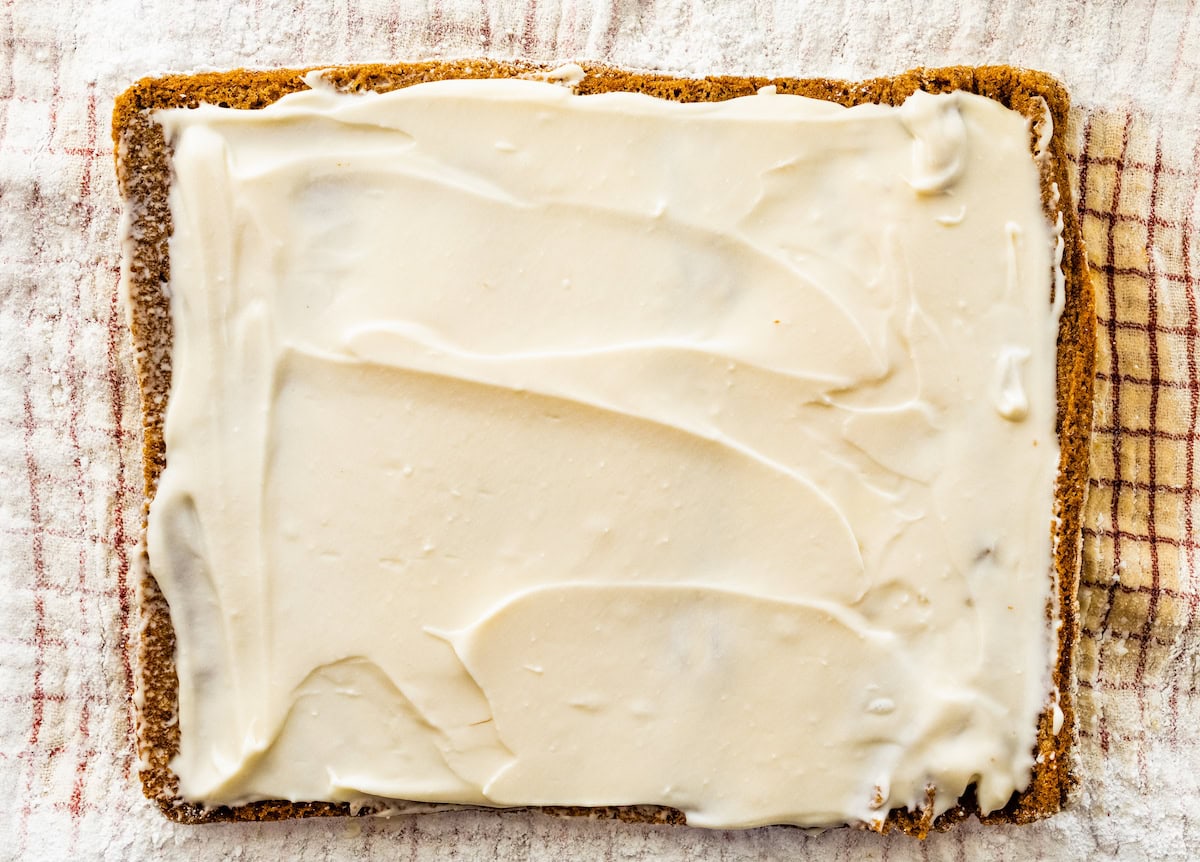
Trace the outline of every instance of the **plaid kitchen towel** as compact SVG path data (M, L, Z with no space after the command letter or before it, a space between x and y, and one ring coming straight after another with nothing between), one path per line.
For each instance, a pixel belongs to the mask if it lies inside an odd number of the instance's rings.
M1200 180L1200 18L1192 2L949 1L880 4L859 0L562 0L434 0L400 3L383 0L197 0L189 5L138 0L0 2L0 698L0 858L60 859L228 857L250 859L636 858L943 859L1185 859L1200 856L1200 582L1197 575L1198 487ZM731 832L654 828L518 813L475 812L386 822L336 821L182 828L166 822L139 794L132 742L130 645L137 634L130 569L141 517L139 413L124 315L116 300L119 254L109 119L113 97L140 76L159 72L472 55L604 60L618 65L690 73L821 75L858 78L924 65L1003 63L1047 70L1065 81L1075 100L1070 137L1085 237L1096 284L1099 340L1095 433L1082 584L1080 796L1070 811L1027 828L984 828L972 823L924 843L839 829L815 836L784 828Z

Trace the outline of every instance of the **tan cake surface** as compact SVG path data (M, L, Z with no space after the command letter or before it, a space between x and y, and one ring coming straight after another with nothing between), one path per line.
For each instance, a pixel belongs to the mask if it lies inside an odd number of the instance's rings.
M1044 74L1004 68L917 70L894 77L853 84L824 80L737 78L680 79L587 65L578 92L637 91L677 101L716 101L753 94L762 86L848 105L872 102L897 105L918 88L934 93L962 90L991 98L1033 120L1031 152L1047 109L1053 121L1053 135L1040 165L1044 207L1051 222L1061 213L1066 304L1059 325L1057 399L1061 471L1057 491L1058 530L1054 547L1060 610L1058 663L1053 675L1063 719L1056 733L1053 709L1049 704L1040 719L1038 755L1030 787L1001 811L984 816L986 821L1022 823L1059 810L1075 781L1070 769L1070 749L1075 731L1073 684L1080 515L1086 485L1093 379L1094 311L1075 211L1071 199L1062 133L1066 123L1067 96L1058 83ZM170 179L169 154L160 127L148 116L151 110L207 103L245 109L261 108L305 86L300 70L165 77L141 81L118 100L113 119L120 189L130 207L133 242L129 268L132 325L143 401L147 500L152 497L166 458L162 434L165 404L170 391L171 328L168 299L162 287L170 281L167 241L172 229L167 197ZM151 565L143 580L139 746L145 765L142 776L145 791L171 818L187 822L235 819L262 820L296 816L352 813L346 804L261 802L235 807L203 808L178 799L177 779L167 764L179 748L173 630L169 611L154 579ZM326 78L340 89L387 91L425 81L450 78L510 77L546 71L540 67L484 61L462 61L344 67L327 71ZM945 827L979 810L971 793L933 823L932 812L892 810L883 826L919 835ZM554 808L547 811L650 822L683 822L682 814L674 809L636 806L615 808ZM404 807L419 810L437 806L407 802Z

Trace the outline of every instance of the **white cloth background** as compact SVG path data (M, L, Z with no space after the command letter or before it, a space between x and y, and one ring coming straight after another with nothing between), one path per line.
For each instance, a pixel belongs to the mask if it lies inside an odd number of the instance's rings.
M294 859L753 859L1189 859L1200 855L1200 623L1193 513L1200 513L1195 454L1197 402L1197 209L1200 202L1200 18L1193 3L927 0L920 2L720 0L429 0L425 3L195 0L9 0L0 4L0 858L59 859L189 858ZM132 756L129 646L136 628L130 571L141 507L138 408L124 317L117 303L117 203L109 134L112 98L136 79L157 72L471 56L604 60L616 65L678 72L863 77L924 65L1003 63L1043 69L1064 79L1073 94L1072 150L1086 195L1081 203L1089 255L1096 267L1101 322L1096 457L1085 547L1081 794L1069 812L1025 828L984 828L973 822L925 843L840 829L814 836L784 828L731 832L633 826L521 813L472 812L381 821L328 820L256 825L175 826L141 797Z

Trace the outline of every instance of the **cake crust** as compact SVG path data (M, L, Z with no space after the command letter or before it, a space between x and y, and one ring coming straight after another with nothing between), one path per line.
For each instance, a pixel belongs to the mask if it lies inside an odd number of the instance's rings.
M1055 704L1048 704L1039 717L1037 752L1030 785L999 811L981 815L971 787L951 810L934 819L931 808L890 810L879 831L899 830L917 837L945 829L975 813L986 823L1026 823L1060 811L1077 785L1070 754L1077 733L1074 666L1078 635L1077 586L1079 573L1081 516L1087 483L1093 395L1095 323L1094 298L1070 186L1064 136L1070 99L1061 83L1045 73L998 66L916 69L894 76L854 82L815 78L724 77L686 78L624 70L585 62L579 94L629 90L675 101L716 101L754 94L762 86L774 85L779 93L801 95L850 106L865 103L897 105L918 89L938 93L960 90L991 98L1031 120L1031 155L1035 152L1046 116L1052 121L1052 133L1038 160L1044 212L1052 223L1061 216L1064 248L1061 265L1067 295L1058 330L1056 428L1062 457L1055 496L1054 561L1058 606L1046 609L1058 622L1058 657L1052 673L1062 720L1056 733ZM168 240L172 231L168 196L171 174L169 146L151 115L154 110L211 104L238 109L259 109L307 86L302 78L311 68L163 76L141 80L115 100L113 134L118 184L127 212L126 278L130 321L142 407L145 498L143 525L166 459L162 428L171 385ZM406 802L354 808L345 803L264 801L233 807L204 807L181 799L170 761L179 750L179 729L175 718L178 693L171 617L143 549L139 591L142 628L138 644L137 741L143 790L171 820L183 823L277 820L296 817L362 815L388 808L407 811L445 810L456 806ZM324 69L324 78L339 90L384 92L428 81L455 78L542 77L552 66L518 62L464 60L342 66ZM541 807L545 813L649 823L684 824L679 810L655 806Z

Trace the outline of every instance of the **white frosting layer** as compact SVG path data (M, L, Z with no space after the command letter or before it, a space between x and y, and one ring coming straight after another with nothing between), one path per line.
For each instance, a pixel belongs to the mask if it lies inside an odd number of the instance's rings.
M173 148L171 269L173 380L165 427L168 460L151 508L147 547L175 623L182 748L174 763L183 796L212 803L381 797L485 804L670 804L704 827L879 820L890 807L922 805L930 783L943 811L974 781L986 811L1029 783L1037 717L1050 695L1050 526L1056 469L1053 232L1045 222L1027 122L996 103L972 95L914 96L900 108L839 106L769 92L721 103L677 104L626 93L580 97L550 82L440 81L390 93L347 96L319 87L253 112L206 107L158 113Z

